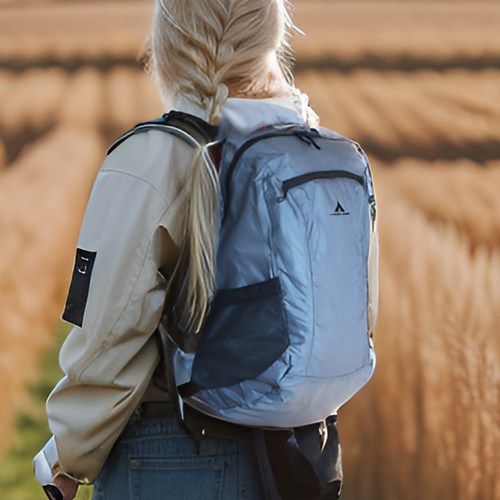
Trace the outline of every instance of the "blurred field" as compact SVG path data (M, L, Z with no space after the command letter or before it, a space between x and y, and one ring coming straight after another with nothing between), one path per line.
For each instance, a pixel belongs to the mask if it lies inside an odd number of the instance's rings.
M345 455L345 500L500 500L500 338L497 332L500 321L500 200L500 3L493 2L407 2L297 0L295 20L310 36L297 38L297 85L308 93L324 124L360 141L372 159L379 200L381 251L381 309L377 336L378 368L372 383L340 413ZM25 384L36 377L38 361L45 348L55 342L52 333L64 302L79 225L95 173L110 141L135 123L163 113L151 79L135 63L149 23L150 2L101 2L7 3L0 8L0 376L5 401L0 410L0 451L6 451L16 411L22 406Z
M296 23L310 36L296 38L294 45L303 62L328 58L338 65L356 66L361 60L366 64L387 64L411 66L423 60L428 64L484 64L490 62L498 65L500 49L496 35L500 21L499 3L492 1L450 1L446 2L373 0L340 1L336 0L298 0L294 3ZM149 28L150 1L105 1L89 2L82 0L53 2L25 2L22 8L17 7L21 2L6 2L0 20L0 59L21 66L23 61L37 59L39 65L48 60L62 60L71 66L80 59L104 63L107 56L133 61Z
M356 137L362 145L380 160L391 161L406 156L428 159L455 159L460 156L469 157L481 163L490 159L500 158L500 69L488 69L473 71L462 68L437 72L424 69L413 72L394 71L384 72L362 69L340 74L332 70L318 72L311 69L300 73L298 80L301 86L311 94L313 104L322 111L322 117L326 123L348 135Z

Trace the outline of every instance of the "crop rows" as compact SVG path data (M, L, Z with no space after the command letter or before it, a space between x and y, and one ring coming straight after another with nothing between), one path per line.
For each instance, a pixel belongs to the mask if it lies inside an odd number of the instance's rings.
M500 249L500 200L498 194L500 183L500 160L492 161L482 165L463 159L450 162L442 162L438 161L431 163L413 159L403 159L387 168L375 169L375 176L380 178L379 184L387 187L409 206L418 211L437 227L453 226L462 236L464 243L468 242L471 249L479 248Z
M500 479L498 475L500 432L499 388L500 340L495 334L500 316L500 253L498 245L492 249L480 245L471 253L470 239L450 224L436 224L408 201L395 182L386 182L387 176L378 175L381 240L381 306L376 343L379 363L376 375L361 397L351 402L340 414L341 429L346 438L346 496L351 499L418 500L423 499L498 499L500 492ZM498 224L498 212L487 211L487 201L482 211L480 199L473 211L494 225ZM448 198L446 183L436 183L433 188L448 207L461 201ZM481 175L475 166L466 178L477 184Z
M152 2L121 2L119 8L116 2L82 2L63 2L45 3L22 8L14 5L1 7L0 24L0 60L15 62L26 60L34 61L48 59L66 61L70 58L83 58L90 61L103 56L135 58L148 30Z
M500 182L500 163L485 157L482 165L466 159L427 160L441 149L473 157L479 151L472 146L498 140L499 110L488 104L498 96L499 71L402 74L360 71L349 74L310 71L299 74L298 83L307 93L326 124L360 140L373 154L375 178L379 193L382 258L382 282L378 348L381 363L373 384L342 413L347 451L346 462L352 499L413 499L406 491L416 469L420 478L428 478L437 463L443 478L423 491L414 486L415 498L442 498L450 481L456 485L455 500L489 492L498 487L495 472L485 467L467 482L450 464L457 460L462 466L471 468L473 459L489 464L496 458L497 374L494 368L499 361L500 345L492 346L489 336L498 322L500 294L496 278L500 273L498 204L495 187ZM117 67L104 73L88 67L70 74L59 69L33 70L17 74L0 73L0 134L8 163L0 175L0 231L10 236L0 239L0 332L0 378L6 381L0 420L7 427L19 402L20 389L34 372L40 350L44 348L64 302L78 228L92 181L108 141L133 124L161 113L160 101L148 76L128 67ZM364 475L377 478L369 484L379 496L364 491ZM460 440L460 433L472 425L467 441ZM399 464L398 479L389 480L389 474ZM462 408L466 416L462 422L455 417ZM16 136L21 143L12 150ZM489 481L486 487L482 482L483 474ZM468 452L462 456L459 444Z
M359 141L371 157L378 195L381 248L381 304L377 338L378 368L373 382L341 412L340 419L345 452L347 500L500 499L500 413L500 344L497 333L500 316L500 205L497 194L500 181L500 70L487 62L499 57L497 30L500 8L494 3L421 3L401 6L402 2L325 2L307 0L296 2L297 23L312 35L296 39L300 58L297 85L309 95L324 124ZM111 2L68 2L21 9L5 7L0 18L0 352L0 376L5 399L0 412L0 451L6 447L10 426L26 381L35 376L40 352L53 341L51 336L65 299L79 227L92 182L109 142L134 124L163 113L152 79L133 62L149 21L149 2L124 2L119 11ZM433 60L446 62L447 70L433 71L420 68ZM477 71L466 66L476 58L485 67ZM87 28L93 26L95 36L85 38ZM29 29L19 30L20 15Z
M466 2L460 1L436 2L320 0L304 0L295 2L294 20L307 36L296 35L293 44L300 60L326 61L330 65L341 67L375 63L379 66L401 64L409 69L423 65L474 66L478 64L498 66L500 55L499 35L500 13L497 2ZM78 60L104 63L106 59L134 61L149 29L152 1L121 2L119 10L116 3L104 1L94 2L75 1L71 2L44 2L23 8L12 5L3 6L0 18L0 64L18 67L27 61L39 64L50 61L72 66Z
M324 124L357 139L370 153L383 160L392 161L403 156L409 156L426 159L468 157L481 163L500 156L500 108L493 103L500 102L500 70L488 70L473 72L461 70L442 72L423 71L413 74L398 72L384 73L362 70L347 74L335 72L317 72L309 70L299 73L297 80L299 86L310 94L313 105L321 115ZM70 74L58 69L35 69L16 74L5 71L0 72L0 136L9 137L11 146L25 134L40 133L57 123L96 127L108 131L108 139L138 122L161 114L162 108L151 78L140 71L124 66L119 66L104 72L88 67Z
M90 67L86 67L70 75L60 69L35 69L16 74L5 71L0 72L0 105L2 109L0 116L0 129L16 134L27 128L43 128L57 122L87 126L98 126L105 123L121 129L131 126L135 120L157 115L162 110L151 77L139 71L118 67L103 74Z
M23 388L27 380L35 375L40 351L52 341L50 335L59 316L66 293L79 224L103 146L96 131L67 127L56 128L24 152L9 168L0 173L0 283L0 377L4 402L0 409L1 434L0 449L4 448L14 413L22 401Z
M499 34L500 10L496 2L444 2L336 1L326 3L321 0L310 0L297 3L295 11L297 23L308 36L296 37L294 45L300 57L316 59L326 58L355 61L376 57L388 61L396 59L409 58L415 61L447 61L450 65L453 61L478 59L482 60L499 54Z
M440 158L454 159L463 156L469 156L479 161L500 157L500 108L496 103L500 102L500 70L488 70L474 72L459 70L441 72L423 71L416 73L393 72L387 73L361 70L346 74L311 71L299 73L298 84L311 94L313 105L321 111L325 123L345 134L356 138L366 149L382 159L391 160L404 156L420 157L429 160Z

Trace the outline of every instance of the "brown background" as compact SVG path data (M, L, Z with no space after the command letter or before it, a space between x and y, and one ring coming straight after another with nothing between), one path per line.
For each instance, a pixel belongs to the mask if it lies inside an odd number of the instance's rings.
M308 35L296 38L298 86L309 95L324 124L360 141L371 158L379 197L381 248L381 309L377 336L378 368L372 383L340 412L346 469L346 500L490 500L500 498L500 338L498 334L500 304L500 4L496 2L408 2L300 0L295 3L295 21ZM0 381L4 399L0 409L0 444L3 450L27 381L35 377L41 352L49 345L65 298L79 226L91 185L109 142L135 123L161 114L159 100L151 80L135 61L149 26L150 1L0 2L0 9Z

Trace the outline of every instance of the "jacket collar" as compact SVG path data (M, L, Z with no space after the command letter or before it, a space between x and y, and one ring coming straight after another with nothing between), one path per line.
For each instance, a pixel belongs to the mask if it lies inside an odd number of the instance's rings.
M308 96L295 87L290 87L290 94L272 98L262 99L228 98L223 107L222 116L227 118L243 133L257 128L262 125L268 125L278 123L296 123L305 124L316 128L319 124L319 118L309 105L309 100ZM184 96L179 95L174 99L173 109L189 113L205 120L208 120L208 110L203 108Z

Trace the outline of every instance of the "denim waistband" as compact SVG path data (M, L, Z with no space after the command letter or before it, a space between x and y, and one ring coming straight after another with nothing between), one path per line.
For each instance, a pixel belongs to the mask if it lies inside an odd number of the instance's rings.
M126 426L121 436L121 440L134 439L132 438L159 435L163 435L181 433L185 433L184 429L178 424L173 407L170 403L164 402L149 402L147 403L141 403L135 411Z

